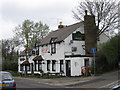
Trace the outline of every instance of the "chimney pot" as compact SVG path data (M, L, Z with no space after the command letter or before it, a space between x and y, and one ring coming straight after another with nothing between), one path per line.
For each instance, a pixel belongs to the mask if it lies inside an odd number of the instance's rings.
M87 10L85 10L85 15L87 15Z
M59 29L64 28L64 24L63 26L61 21L58 26Z

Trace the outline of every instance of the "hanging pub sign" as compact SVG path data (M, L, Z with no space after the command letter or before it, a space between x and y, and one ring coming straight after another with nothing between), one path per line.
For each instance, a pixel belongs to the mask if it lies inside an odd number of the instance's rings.
M35 56L36 52L33 48L32 53L33 56L34 54Z

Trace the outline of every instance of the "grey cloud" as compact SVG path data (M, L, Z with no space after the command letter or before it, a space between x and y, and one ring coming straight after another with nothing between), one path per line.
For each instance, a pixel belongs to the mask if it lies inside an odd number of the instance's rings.
M12 20L12 21L20 23L22 21L26 19L30 19L29 18L37 20L38 19L45 19L49 18L47 19L54 18L64 16L69 13L71 14L73 13L71 13L69 8L68 7L67 9L65 4L63 5L57 5L46 7L48 6L44 7L28 8L29 7L24 8L26 7L20 7L16 5L13 3L7 3L3 5L2 8L2 17L5 19Z

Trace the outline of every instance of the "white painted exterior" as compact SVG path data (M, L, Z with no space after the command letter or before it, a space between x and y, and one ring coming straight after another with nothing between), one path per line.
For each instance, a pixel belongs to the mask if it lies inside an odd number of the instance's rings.
M78 76L82 75L81 71L81 67L84 66L85 66L85 62L84 61L85 59L89 59L89 63L91 66L92 58L93 57L71 57L67 58L64 56L69 55L76 55L80 54L81 55L85 55L85 51L82 46L83 45L85 45L85 41L73 41L72 38L72 32L65 40L59 43L56 43L56 52L55 54L51 54L51 46L50 44L42 46L39 47L39 55L41 55L42 56L44 60L42 62L42 69L44 72L45 73L49 72L50 73L59 73L60 71L60 60L63 60L64 73L61 75L65 75L66 77L66 61L69 60L70 60L71 72L71 76ZM56 60L55 67L56 65L56 70L54 71L52 71L52 63L50 63L50 71L47 71L47 60L51 60L49 61L52 62L52 60ZM100 37L100 39L99 44L100 42L102 43L107 41L108 39L103 33ZM77 31L81 31L79 32L84 33L84 26L82 26L80 27L73 32L74 34ZM18 66L19 64L18 71L19 72L23 72L21 71L20 70L20 64L24 63L23 62L22 60L21 62L19 57L18 62ZM31 56L30 58L29 56L29 62L34 64L33 58L35 58L35 56ZM77 49L77 51L76 52L72 52L72 47L76 47ZM36 73L40 74L40 71L34 71L34 73ZM29 72L30 74L30 71Z

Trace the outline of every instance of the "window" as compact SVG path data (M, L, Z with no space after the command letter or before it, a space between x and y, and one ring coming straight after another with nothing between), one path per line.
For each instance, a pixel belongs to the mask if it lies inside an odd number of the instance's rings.
M56 44L54 43L52 44L51 45L51 54L55 54L56 52Z
M50 60L47 60L47 71L50 71Z
M39 55L39 47L36 47L36 55Z
M34 61L34 70L37 71L37 61Z
M27 71L30 71L30 65L27 66Z
M20 57L20 61L24 61L26 59L24 57Z
M57 39L55 36L53 39L52 37L50 41L51 45L51 54L55 54L56 52L56 43L55 43Z
M76 52L77 51L77 47L72 47L72 52Z
M60 72L64 72L64 69L63 60L60 60Z
M23 66L24 65L20 64L20 71L23 71Z
M82 32L77 31L77 32L72 34L73 41L74 40L84 41L85 39L85 34L80 33Z
M39 50L36 50L36 55L39 55Z
M55 71L56 69L56 61L54 59L52 62L52 71Z
M38 71L42 71L42 62L40 61L38 61Z

